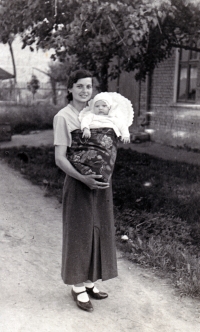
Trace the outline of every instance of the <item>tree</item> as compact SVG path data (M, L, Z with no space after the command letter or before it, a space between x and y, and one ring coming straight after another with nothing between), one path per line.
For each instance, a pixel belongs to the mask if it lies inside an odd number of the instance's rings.
M8 28L10 32L16 33L16 24L23 39L23 47L31 47L36 41L37 47L46 48L55 48L54 58L64 62L66 56L76 55L77 62L76 66L87 68L97 76L101 84L101 89L106 91L108 78L117 78L121 71L136 71L136 80L144 79L147 73L151 72L159 62L170 56L173 46L190 47L189 42L192 38L194 46L198 50L198 43L200 27L200 4L187 0L112 0L108 1L102 0L45 0L18 0L12 5L12 0L7 0L4 5L6 18L9 14L8 10L21 10L17 17L17 21ZM114 58L118 60L113 62Z
M78 69L77 61L76 56L70 56L66 55L63 61L55 60L56 61L53 60L49 62L49 68L48 73L56 82L63 83L65 86L67 82L70 74L71 70L75 70Z
M37 75L32 75L32 77L30 81L30 82L27 83L27 87L29 91L31 91L33 95L33 100L35 95L35 94L39 88L40 86L39 81L36 76Z
M55 16L55 8L51 0L45 0L47 1L39 0L0 0L0 43L8 44L10 49L11 56L13 64L13 68L15 80L17 75L13 51L12 46L12 42L15 36L19 34L21 35L24 42L22 48L24 48L28 45L31 51L35 49L31 46L35 42L35 38L37 34L37 43L36 47L43 47L47 43L52 30L59 17L59 22L67 22L72 19L73 13L75 9L79 4L79 1L73 0L68 0L65 4L65 1L60 2L56 17ZM48 17L48 23L50 23L51 27L47 24L45 18Z
M13 50L12 45L13 39L14 41L15 36L18 32L23 30L23 19L22 21L23 14L22 16L23 4L24 6L26 1L16 0L17 1L5 0L1 0L0 3L0 42L5 44L8 43L12 60L14 77L16 82L17 73L16 72L16 68Z
M65 85L67 84L68 78L71 71L74 70L78 69L77 63L76 61L76 57L74 56L68 57L70 56L65 56L65 57L64 61L60 62L59 60L49 62L49 69L47 74L50 78L51 87L52 87L53 98L53 102L56 106L57 102L57 98L56 89L57 83L61 83Z

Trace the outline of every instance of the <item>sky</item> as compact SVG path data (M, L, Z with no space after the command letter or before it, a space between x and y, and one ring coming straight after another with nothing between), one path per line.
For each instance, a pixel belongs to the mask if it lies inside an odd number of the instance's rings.
M22 44L18 36L13 42L12 46L16 65L17 77L17 82L26 82L30 80L32 73L36 75L40 82L46 82L49 80L48 76L41 73L33 68L37 68L44 71L48 71L48 64L50 61L50 57L53 51L47 51L43 52L42 50L31 52L29 48L21 49ZM0 67L5 70L12 74L13 74L13 70L12 61L8 44L4 44L0 43Z

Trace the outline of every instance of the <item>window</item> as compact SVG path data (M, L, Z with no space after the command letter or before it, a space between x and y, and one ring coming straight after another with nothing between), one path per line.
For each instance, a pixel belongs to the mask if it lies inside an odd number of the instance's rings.
M177 102L182 102L195 103L197 95L197 79L198 69L199 53L195 51L182 49L180 51L179 65L178 82Z

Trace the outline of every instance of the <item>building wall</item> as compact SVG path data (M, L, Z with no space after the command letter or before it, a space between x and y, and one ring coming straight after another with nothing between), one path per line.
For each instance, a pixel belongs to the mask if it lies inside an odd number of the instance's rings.
M141 116L145 117L147 113L148 117L149 123L145 128L146 131L150 133L151 140L164 144L173 146L188 147L194 149L200 149L200 105L182 104L176 102L177 74L176 52L174 49L172 56L168 59L160 64L154 71L150 84L150 97L149 112L147 112L146 97L147 82L143 82L141 87L140 110Z

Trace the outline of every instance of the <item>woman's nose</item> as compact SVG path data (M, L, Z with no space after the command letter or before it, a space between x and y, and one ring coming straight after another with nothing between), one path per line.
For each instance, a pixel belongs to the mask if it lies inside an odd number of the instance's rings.
M84 91L85 93L87 89L84 85L82 88L83 93Z

